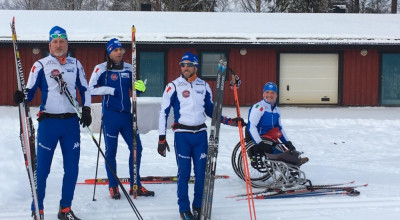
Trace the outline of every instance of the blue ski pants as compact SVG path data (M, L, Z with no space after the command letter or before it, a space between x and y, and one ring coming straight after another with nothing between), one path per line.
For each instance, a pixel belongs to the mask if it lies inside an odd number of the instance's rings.
M44 209L43 202L45 197L46 181L49 174L54 153L54 152L59 141L63 159L64 177L63 175L62 193L60 202L60 206L65 207L71 207L79 170L80 146L80 130L78 116L70 118L64 119L46 118L39 122L37 137L37 183L38 205L40 210ZM32 211L34 211L34 206L32 201Z
M176 160L178 168L177 196L178 198L179 212L183 212L190 211L190 203L188 193L188 184L190 177L192 160L193 164L195 178L194 191L194 196L192 204L192 207L196 207L200 208L202 203L202 198L204 181L207 158L208 143L207 140L207 131L202 131L197 133L183 132L175 132L175 141L174 141Z
M131 181L131 188L133 184L133 157L132 153L133 143L133 131L132 114L128 112L120 112L104 109L103 116L103 133L106 146L105 152L106 158L117 175L117 170L116 157L118 145L118 137L120 133L124 140L127 144L130 152L129 157L129 173ZM141 186L139 173L141 160L142 146L138 132L136 136L137 144L137 180L138 186ZM109 187L118 186L118 183L107 164L105 164L106 168L107 176L109 180Z

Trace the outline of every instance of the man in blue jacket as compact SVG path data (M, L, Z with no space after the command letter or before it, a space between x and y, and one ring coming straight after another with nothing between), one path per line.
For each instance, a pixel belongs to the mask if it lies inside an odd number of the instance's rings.
M59 26L55 26L50 30L49 37L49 45L50 55L35 62L31 70L26 87L28 90L27 98L29 102L33 99L38 88L41 92L41 103L38 118L39 123L37 135L37 188L39 212L42 220L44 217L44 211L43 201L45 196L46 182L49 173L55 149L59 141L63 159L64 174L58 219L65 220L80 220L74 214L71 208L76 183L78 175L80 152L80 136L79 119L73 107L64 93L60 93L61 90L57 81L53 78L61 76L66 83L69 90L73 97L76 98L76 88L79 89L82 102L82 115L80 122L84 127L91 125L91 98L87 82L83 68L81 64L77 59L68 56L68 39L66 31ZM14 95L14 102L21 103L24 98L24 94L17 90ZM32 201L32 212L34 212L34 206Z
M183 55L179 64L181 68L181 75L176 79L167 85L163 95L161 109L159 119L159 132L158 153L162 156L166 157L166 150L169 150L169 146L166 140L166 124L171 106L174 110L174 120L173 129L175 133L175 154L178 167L178 180L177 184L178 188L177 192L179 209L180 215L182 220L199 219L200 217L203 189L208 149L207 128L205 123L206 119L206 115L212 117L213 108L212 93L209 84L197 76L197 72L199 64L197 55L188 52ZM188 195L188 182L190 178L191 166L193 160L195 178L194 191L194 197L192 205L193 213L190 210L190 203ZM236 126L238 121L244 122L242 118L236 118L232 119L224 117L220 118L224 124Z
M89 85L92 95L102 95L102 111L103 115L102 120L103 132L106 145L105 155L113 170L117 173L116 156L118 144L118 137L120 133L127 144L130 151L129 160L130 186L131 186L130 193L132 196L133 176L133 159L132 155L133 141L133 128L130 97L129 93L132 88L132 65L123 61L123 57L125 50L118 39L114 38L109 40L106 47L107 55L107 61L103 63L99 64L95 67L90 80ZM139 133L136 134L137 146L137 172L138 196L154 196L154 192L148 190L141 185L139 172L140 168L142 148ZM116 199L120 199L120 194L117 181L111 172L109 167L106 164L106 169L109 182L109 190L111 198ZM145 92L146 88L142 80L138 80L133 85L138 92Z

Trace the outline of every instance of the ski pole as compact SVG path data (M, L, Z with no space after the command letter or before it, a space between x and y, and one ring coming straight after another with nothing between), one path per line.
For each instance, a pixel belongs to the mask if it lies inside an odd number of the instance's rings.
M95 196L97 181L98 168L99 160L100 151L98 150L97 158L96 167L95 176L94 180L95 178L94 186L93 197L92 201L96 201ZM100 129L99 140L99 147L101 143L102 132L103 120L103 116L102 116Z
M246 148L244 139L242 123L239 120L238 125L242 155L242 156L244 175L246 187L248 202L249 209L250 219L253 219L252 215L254 215L254 219L256 219L256 214L253 195L251 181L248 164ZM231 68L232 76L231 87L233 82L234 97L236 106L237 116L237 117L241 117L240 111L240 107L238 97L236 82L237 78L235 73Z

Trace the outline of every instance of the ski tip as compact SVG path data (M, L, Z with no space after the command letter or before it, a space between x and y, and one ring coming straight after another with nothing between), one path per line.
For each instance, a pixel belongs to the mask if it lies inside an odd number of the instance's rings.
M14 15L12 21L14 24L15 20L15 16Z
M349 183L351 184L355 183L355 180L354 180Z

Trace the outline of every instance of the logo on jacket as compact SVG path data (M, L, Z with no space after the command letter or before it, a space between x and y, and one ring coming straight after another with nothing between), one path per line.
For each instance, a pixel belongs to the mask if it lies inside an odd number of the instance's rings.
M57 64L54 60L50 60L44 65L53 65Z
M199 94L204 94L204 90L197 90L195 91Z
M80 144L79 142L75 142L74 145L73 149L75 149L79 148Z
M207 158L207 154L206 153L202 153L200 156L200 160L203 159Z
M112 80L115 81L118 79L118 75L116 74L112 74L111 77Z
M178 87L185 86L188 84L184 82L179 82L178 85Z
M182 92L182 96L185 98L188 98L190 95L190 91L189 90L185 90Z
M51 71L51 75L52 77L56 77L60 75L60 73L58 69L55 69Z

